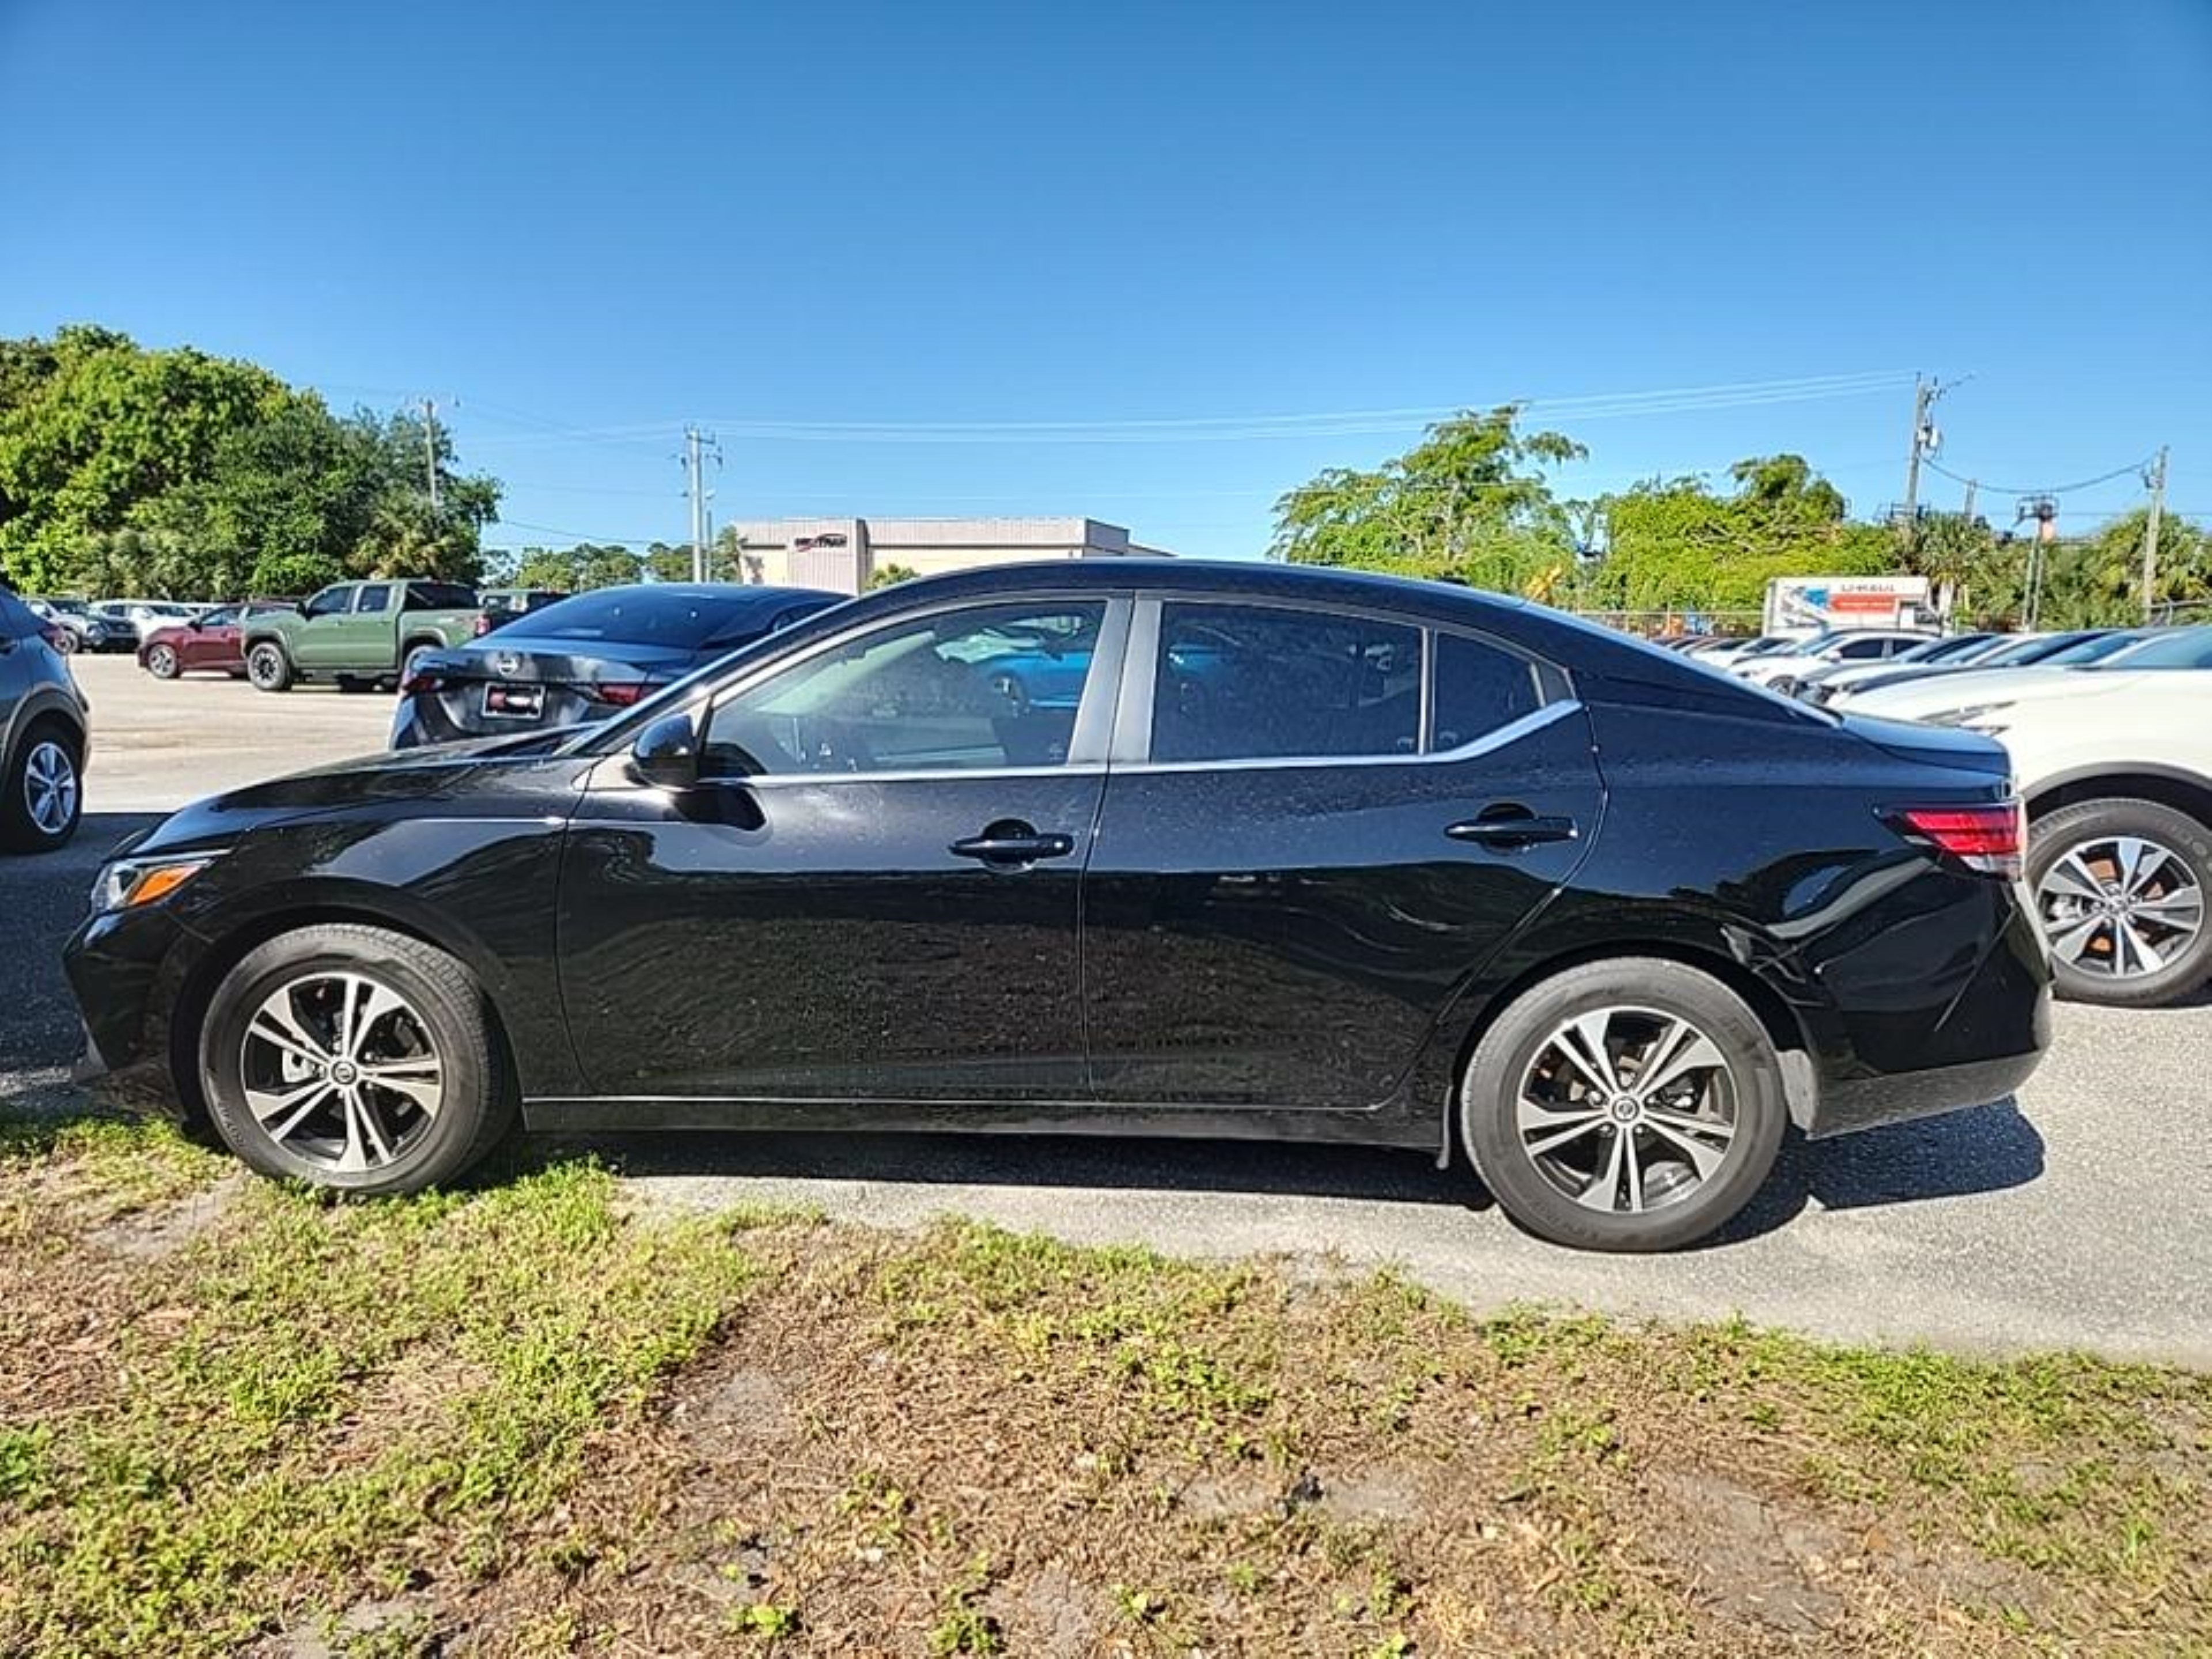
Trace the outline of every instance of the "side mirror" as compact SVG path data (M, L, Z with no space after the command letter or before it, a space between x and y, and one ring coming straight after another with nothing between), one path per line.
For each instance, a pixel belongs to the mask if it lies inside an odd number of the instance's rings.
M198 631L204 629L206 624L204 616L196 613L188 618L187 624L191 630Z
M691 788L698 782L698 732L691 714L679 712L665 715L651 722L638 735L631 746L630 774L639 781L655 787L678 790Z

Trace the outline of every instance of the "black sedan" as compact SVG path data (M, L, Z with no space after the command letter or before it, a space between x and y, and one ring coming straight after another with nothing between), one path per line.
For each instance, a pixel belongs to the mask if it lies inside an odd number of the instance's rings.
M421 653L412 660L394 719L391 744L396 749L595 721L635 703L697 669L842 600L839 594L814 589L718 584L636 584L599 589L523 611L468 646Z
M961 1128L1371 1142L1470 1164L1512 1218L1552 1240L1620 1251L1679 1246L1727 1223L1764 1182L1790 1123L1814 1138L2003 1098L2034 1070L2048 1037L2048 963L2018 886L2021 825L2002 749L1973 733L1837 719L1538 607L1446 586L1268 565L1112 560L972 573L902 585L805 619L724 665L594 726L370 758L231 793L185 810L117 854L66 954L98 1066L156 1073L255 1170L358 1193L403 1193L456 1178L515 1120L537 1127Z

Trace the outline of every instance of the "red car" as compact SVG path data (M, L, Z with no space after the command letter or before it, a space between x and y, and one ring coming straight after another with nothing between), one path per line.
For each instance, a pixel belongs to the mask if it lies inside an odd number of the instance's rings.
M241 678L245 672L240 624L242 614L296 611L296 603L286 600L257 600L206 611L187 623L161 627L147 634L137 648L138 664L156 678L172 681L185 672L204 671L222 672Z

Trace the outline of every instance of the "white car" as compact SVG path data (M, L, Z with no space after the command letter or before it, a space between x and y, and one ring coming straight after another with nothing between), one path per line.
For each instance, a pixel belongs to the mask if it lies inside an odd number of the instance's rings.
M183 603L141 599L95 601L90 607L91 611L119 626L129 629L139 641L155 629L190 621L195 610Z
M1732 664L1729 671L1744 679L1784 691L1790 690L1802 676L1820 667L1839 663L1871 663L1888 660L1902 652L1929 642L1933 636L1923 631L1869 629L1842 631L1813 635L1794 646Z
M1918 667L1963 666L1998 655L2014 647L2014 637L1990 633L1973 633L1923 641L1887 659L1871 661L1840 660L1810 668L1796 676L1796 695L1816 702L1887 674L1903 674Z
M2212 893L2212 626L2164 631L2100 665L1958 674L1869 694L1853 702L1853 714L1904 715L1992 734L2008 746L2030 825L2026 878L2039 911L2062 996L2117 1006L2154 1006L2185 997L2212 980L2212 927L2208 927L2207 895Z

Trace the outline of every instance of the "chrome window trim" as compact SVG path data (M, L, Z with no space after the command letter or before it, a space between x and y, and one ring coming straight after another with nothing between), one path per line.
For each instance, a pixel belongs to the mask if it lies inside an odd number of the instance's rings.
M703 750L714 714L723 702L836 648L941 616L965 611L1060 605L1103 605L1099 631L1071 737L1068 760L1060 766L985 768L939 767L844 772L767 772L735 778L702 777L702 783L763 785L837 781L908 781L923 779L1052 776L1092 774L1104 769L1113 711L1121 681L1132 599L1127 590L1054 590L985 599L971 595L873 618L822 638L800 651L748 666L730 681L702 690L684 709L671 708L665 713L691 712ZM624 746L618 736L605 753L619 753Z
M1571 697L1548 703L1470 742L1449 750L1422 754L1388 755L1271 757L1200 761L1111 763L1112 775L1294 769L1447 765L1461 763L1512 744L1583 708L1582 702Z
M1137 592L1130 624L1109 758L1112 772L1181 773L1462 762L1543 728L1552 720L1582 707L1565 672L1541 657L1474 626L1447 623L1381 606L1242 594L1212 589L1151 589ZM1421 747L1413 754L1271 756L1156 763L1150 758L1154 696L1158 678L1162 615L1167 604L1244 606L1294 611L1300 614L1379 622L1413 629L1420 635L1420 709L1415 740ZM1437 639L1449 634L1517 659L1528 666L1538 708L1449 750L1430 750Z

